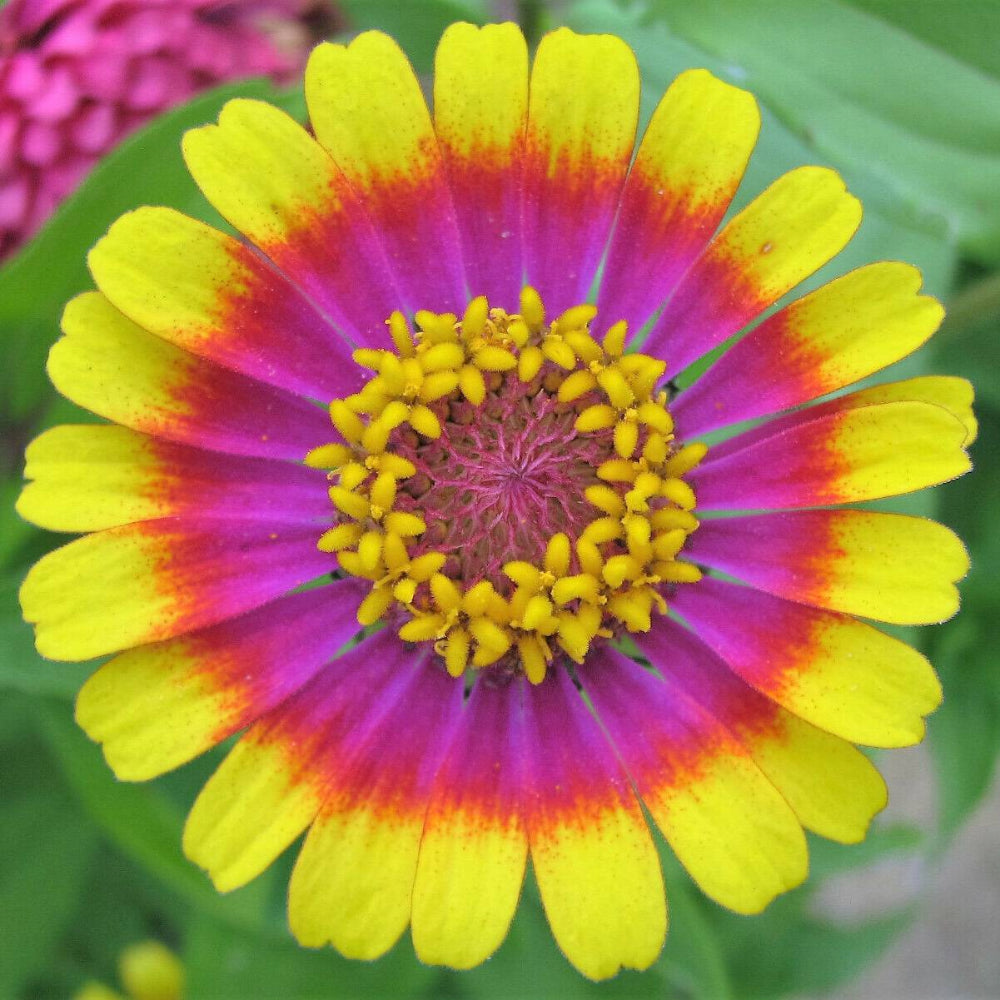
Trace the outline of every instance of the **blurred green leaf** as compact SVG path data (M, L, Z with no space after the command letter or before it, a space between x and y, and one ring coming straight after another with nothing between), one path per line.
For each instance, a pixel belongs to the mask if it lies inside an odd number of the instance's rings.
M676 869L665 863L670 927L663 955L657 966L681 995L699 1000L727 1000L734 995L725 961L723 946L696 899L697 889L692 888L690 879L676 876Z
M391 35L407 53L418 73L428 73L432 70L435 49L442 33L452 22L465 21L482 24L491 18L487 0L421 0L418 13L412 4L402 3L397 0L340 0L340 4L347 16L351 28L357 30L378 29Z
M922 40L926 44L947 53L993 77L1000 77L1000 47L996 44L1000 36L1000 5L994 0L963 0L959 3L950 3L939 0L906 0L905 4L896 0L849 0L853 5L869 12Z
M642 1000L664 997L666 990L665 977L655 968L643 973L625 970L609 981L595 983L586 979L572 967L556 945L542 908L533 874L529 871L518 909L507 937L495 955L485 964L461 974L442 973L440 986L434 995L455 996L473 998L516 997L520 1000L547 1000L566 997L602 997L608 1000Z
M963 605L958 618L935 631L927 652L940 675L946 696L942 705L929 720L930 747L939 771L939 824L942 837L949 839L991 786L1000 745L1000 673L997 669L996 623L1000 615L1000 593L997 586L997 567L1000 563L1000 535L996 528L996 497L1000 495L1000 409L986 404L977 408L981 432L971 451L975 467L972 475L944 487L944 509L969 548L973 565L970 574L961 586ZM953 354L949 348L941 357L947 367L964 372L980 367L975 354ZM983 369L983 379L996 379L996 373Z
M94 667L93 662L78 664L53 663L42 658L35 650L31 627L23 621L17 599L17 592L20 585L21 574L0 580L0 687L35 695L50 695L63 698L72 698Z
M0 812L0 839L4 860L0 873L0 997L19 996L25 983L46 968L52 948L77 908L90 863L97 846L97 834L64 792L47 780L51 764L44 748L31 733L15 741L7 739L0 742L0 779L4 791L3 808Z
M218 894L203 873L185 858L181 850L182 816L154 784L134 784L118 782L105 762L99 748L76 726L68 706L49 700L38 700L36 704L42 732L68 784L77 795L85 810L119 849L192 904L236 925L252 928L260 925L269 887L269 877L263 876L247 887L225 896Z
M736 996L742 1000L768 1000L792 994L812 995L825 992L856 975L880 955L915 915L908 909L874 920L868 920L852 926L842 926L805 915L791 896L775 901L764 914L751 920L732 914L720 914L718 929L727 950Z
M165 891L126 858L103 843L92 857L75 915L69 921L47 964L33 979L27 995L32 1000L53 997L71 997L87 980L96 980L109 985L118 983L118 959L127 946L153 937L173 947L178 939L176 929L168 923L167 916L171 909L170 900Z
M346 960L330 949L310 950L298 946L293 941L246 934L206 916L194 918L186 931L182 957L187 973L187 989L190 997L217 1000L272 1000L276 998L321 998L327 1000L422 996L436 972L415 961L408 942L402 942L383 959L366 963Z
M35 529L20 518L14 510L14 505L22 487L21 475L18 473L0 484L0 568L8 565L16 557L17 551ZM22 464L21 451L18 443L16 458L12 455L12 463Z
M990 788L1000 747L1000 684L997 680L995 644L988 634L987 622L996 622L999 609L994 602L988 618L967 607L964 616L948 633L944 641L932 648L931 657L941 676L946 695L943 705L929 720L930 747L939 771L939 822L941 835L947 839L952 836Z
M862 842L855 844L841 844L818 837L809 837L810 859L810 879L822 879L865 866L884 859L888 854L917 852L925 846L926 838L924 831L910 824L899 824L881 826L876 823Z
M810 837L810 878L803 886L779 897L760 915L745 916L722 909L703 895L666 846L660 846L671 911L671 925L664 954L656 968L664 971L683 996L715 1000L732 997L742 1000L772 998L788 994L822 992L849 978L876 959L914 915L909 909L855 926L843 926L815 916L809 911L812 900L823 879L876 862L891 854L919 850L926 841L922 832L910 827L898 825L873 829L863 843L845 846Z
M965 376L972 380L976 391L977 407L987 404L1000 413L1000 272L996 272L969 282L947 303L948 314L940 333L933 343L941 365L947 371ZM977 449L984 458L990 458L984 452L984 447L981 443Z
M674 33L724 61L725 77L756 92L794 132L843 171L868 178L880 210L931 232L954 237L966 252L992 262L1000 259L1000 204L994 195L1000 183L1000 81L921 41L899 26L838 0L815 0L807 5L791 0L710 0L696 5L682 0L651 0L647 11L663 20ZM975 17L962 29L964 4L952 4L949 14L959 31L975 30Z

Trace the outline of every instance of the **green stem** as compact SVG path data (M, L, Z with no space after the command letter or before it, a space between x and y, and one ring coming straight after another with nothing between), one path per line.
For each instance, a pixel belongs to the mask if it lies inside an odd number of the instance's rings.
M949 338L953 342L975 331L985 323L995 320L1000 320L1000 272L995 272L967 286L948 303L947 315L941 330L941 336Z

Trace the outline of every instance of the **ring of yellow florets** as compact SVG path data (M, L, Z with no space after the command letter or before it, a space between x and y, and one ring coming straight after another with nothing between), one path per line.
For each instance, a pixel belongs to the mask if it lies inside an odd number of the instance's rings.
M595 638L650 629L652 610L667 611L660 585L698 581L699 569L676 558L696 525L694 492L682 477L701 461L708 448L698 442L677 448L665 393L655 391L666 364L639 353L624 354L627 324L615 323L598 343L589 331L596 307L576 305L547 325L542 301L532 287L523 289L517 315L490 308L484 296L471 301L463 316L417 312L415 337L401 312L386 321L396 350L359 349L354 361L375 373L358 394L330 403L331 420L345 441L316 448L305 457L308 465L330 470L330 497L340 522L320 537L319 549L336 553L344 571L373 583L357 612L361 625L372 625L394 610L406 613L398 635L407 642L432 642L452 675L502 662L521 669L534 684L542 681L557 649L581 664ZM467 586L445 574L446 554L432 550L410 556L427 525L418 513L397 508L398 488L417 472L414 463L392 450L393 434L411 428L423 441L439 438L443 430L434 404L450 398L480 407L498 378L515 377L529 384L542 374L546 390L565 403L591 400L577 414L574 427L579 435L612 431L613 454L596 469L596 482L583 491L597 515L574 541L564 533L553 534L537 562L509 561L502 568L509 585L503 594L485 578Z

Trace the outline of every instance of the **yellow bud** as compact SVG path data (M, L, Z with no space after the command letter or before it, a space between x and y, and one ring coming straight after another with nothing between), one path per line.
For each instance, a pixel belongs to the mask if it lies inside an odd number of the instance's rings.
M365 568L370 571L375 571L382 553L383 541L382 533L378 531L368 531L363 534L358 543L358 555Z
M344 438L351 443L359 443L365 430L365 425L358 415L352 411L344 400L333 400L329 406L331 419L334 425Z
M539 347L533 345L522 349L518 359L518 376L521 381L526 383L532 381L540 370L544 361L544 355Z
M605 513L613 517L621 517L625 510L625 505L621 497L611 488L603 484L595 484L586 488L584 492L585 498L593 505Z
M359 521L367 517L370 509L368 500L363 496L336 485L329 488L330 499L341 512Z
M425 521L417 515L408 512L398 511L393 511L385 516L384 523L385 529L402 537L412 537L423 533L426 529Z
M547 666L546 660L540 640L533 636L526 636L518 640L518 651L523 669L530 683L539 684L545 678Z
M558 327L560 331L565 330L584 328L593 320L597 313L597 307L591 304L580 304L567 309L554 321L553 326Z
M443 553L429 552L413 560L408 571L408 575L417 582L425 582L441 569L446 561L446 557Z
M394 595L392 589L388 587L374 587L360 604L357 613L357 621L364 626L369 626L380 620L392 603Z
M413 340L409 325L402 313L398 311L394 311L387 322L390 334L397 351L401 357L412 357L415 353Z
M518 364L518 359L510 352L500 347L492 345L488 345L478 349L473 358L474 363L482 370L500 372L514 369Z
M550 573L558 577L565 575L569 568L571 553L570 541L566 534L560 532L552 536L547 544L544 563L545 569Z
M576 366L577 358L572 349L561 337L551 335L544 338L541 347L542 353L546 358L565 370L570 371Z
M178 958L160 942L150 940L129 946L122 953L119 960L119 973L123 986L135 1000L181 1000L184 987L184 970Z
M584 433L605 429L615 426L618 421L618 412L611 406L604 404L587 407L577 418L575 422L575 429Z
M420 614L419 616L406 623L400 628L398 633L401 639L408 642L417 642L426 641L437 637L438 633L445 623L445 616L438 614Z
M519 311L521 316L530 329L536 332L542 328L545 322L545 312L541 297L535 289L526 285L522 290L520 296Z
M434 345L420 356L420 364L424 371L429 373L443 371L449 369L456 369L465 362L465 351L458 343L450 342L442 342Z
M443 612L448 612L456 609L460 606L462 599L462 592L451 579L439 573L437 573L431 577L430 586L437 607Z
M623 459L630 459L634 453L638 443L638 427L636 423L627 421L622 421L615 424L614 429L614 444L616 453Z
M429 403L450 394L459 384L459 374L452 371L439 371L427 376L420 388L419 397L423 403Z
M325 552L336 552L350 547L356 544L363 533L362 525L355 523L337 525L322 534L317 544L319 550Z
M627 324L625 320L620 320L612 325L608 330L603 339L602 344L604 351L613 357L619 357L624 353L624 349L627 332Z
M486 387L482 374L474 365L466 364L459 372L458 386L465 398L475 406L481 405L485 397Z
M559 388L557 396L561 402L570 402L590 391L596 386L598 380L587 370L581 369L573 372L565 378Z
M436 439L441 435L441 428L437 416L427 406L417 405L412 408L408 418L410 425L419 433L429 438Z
M466 668L469 656L470 636L464 629L454 628L449 632L445 648L444 658L447 671L453 677L460 677Z
M489 313L488 299L484 296L478 296L469 303L465 311L462 322L462 335L464 340L468 342L484 334Z

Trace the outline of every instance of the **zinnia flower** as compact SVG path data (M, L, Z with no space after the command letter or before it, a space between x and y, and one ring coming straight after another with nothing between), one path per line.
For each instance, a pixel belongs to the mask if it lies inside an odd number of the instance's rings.
M8 255L32 235L96 162L125 136L162 111L217 83L257 75L284 76L301 64L295 52L280 52L262 27L267 18L290 25L304 6L301 0L11 0L0 12L0 259Z
M541 40L532 69L517 27L457 25L446 31L437 53L433 119L402 51L380 32L314 50L304 80L314 136L269 105L240 99L184 140L186 162L203 192L246 242L165 208L142 208L119 219L88 258L98 289L70 302L48 368L61 393L113 423L53 428L31 444L21 514L47 529L89 533L39 560L20 595L42 655L74 661L116 652L81 689L76 716L122 780L147 780L243 732L192 808L183 845L223 891L245 884L306 830L291 880L288 916L297 939L367 960L385 953L409 925L419 958L464 969L485 960L506 936L530 857L552 932L571 963L594 979L654 962L667 930L663 882L644 807L700 888L725 907L752 914L807 874L806 829L841 842L858 841L886 799L883 781L855 744L889 747L916 743L941 690L922 655L862 620L920 624L950 617L968 557L952 532L925 519L841 506L916 490L964 473L973 430L968 383L934 376L872 387L803 407L905 356L930 336L943 314L910 265L866 265L768 315L683 392L674 377L758 318L851 239L862 211L833 170L804 166L782 177L717 232L754 145L760 121L753 97L698 69L680 75L660 103L632 161L640 95L636 60L622 40L558 30Z

